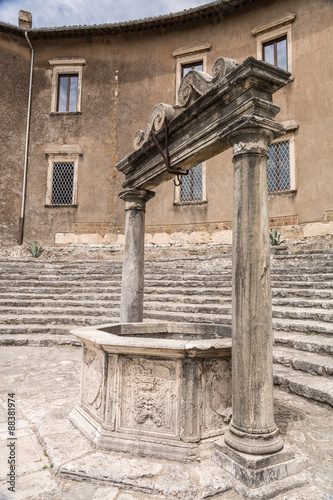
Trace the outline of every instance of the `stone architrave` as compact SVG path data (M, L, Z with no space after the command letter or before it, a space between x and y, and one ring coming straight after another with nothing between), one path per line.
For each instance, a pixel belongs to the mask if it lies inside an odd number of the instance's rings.
M143 298L144 276L144 244L145 222L145 208L147 202L156 195L153 191L130 189L120 193L119 197L125 201L126 220L125 225L125 237L124 256L122 278L121 296L120 323L143 322Z

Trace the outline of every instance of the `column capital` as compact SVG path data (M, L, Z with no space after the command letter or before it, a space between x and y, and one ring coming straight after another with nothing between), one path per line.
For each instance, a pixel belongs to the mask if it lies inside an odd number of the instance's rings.
M128 189L120 192L118 196L126 202L125 210L129 210L133 209L138 210L145 210L146 203L155 196L155 192L150 191L142 189L143 190L133 189Z
M267 145L273 140L283 135L285 132L284 126L269 119L254 115L244 115L227 126L219 134L220 137L226 139L229 144L233 147L233 152L234 156L242 154L263 154L267 157Z

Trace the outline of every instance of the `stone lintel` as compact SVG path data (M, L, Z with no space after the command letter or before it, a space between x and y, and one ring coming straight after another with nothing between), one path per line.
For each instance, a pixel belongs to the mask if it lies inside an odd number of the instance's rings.
M81 156L83 155L83 151L79 144L60 144L58 145L49 145L51 146L44 148L44 152L46 156L61 156L65 155L76 156Z
M243 116L255 115L273 121L279 109L271 103L272 93L287 84L290 77L289 73L266 63L250 57L227 74L218 85L200 97L192 104L177 115L168 125L168 143L170 166L173 170L185 170L224 151L230 147L222 132L227 127L232 128L233 123ZM123 184L123 188L151 189L165 181L171 179L175 176L168 172L163 158L151 137L141 148L120 161L117 165L117 169L126 175L126 180ZM165 126L156 133L156 139L165 152Z

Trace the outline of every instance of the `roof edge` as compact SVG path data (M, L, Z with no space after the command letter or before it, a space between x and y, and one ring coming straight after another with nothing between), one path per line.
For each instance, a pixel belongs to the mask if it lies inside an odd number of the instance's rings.
M64 37L68 36L72 37L96 34L104 34L109 33L113 34L133 32L138 31L145 31L156 28L164 28L202 18L218 16L222 14L224 15L239 7L247 5L254 2L256 0L215 0L215 1L193 8L174 13L167 14L155 17L136 20L113 23L93 25L78 25L47 28L34 28L30 29L22 28L6 23L0 22L0 31L14 33L23 36L26 31L29 33L29 38L47 38Z

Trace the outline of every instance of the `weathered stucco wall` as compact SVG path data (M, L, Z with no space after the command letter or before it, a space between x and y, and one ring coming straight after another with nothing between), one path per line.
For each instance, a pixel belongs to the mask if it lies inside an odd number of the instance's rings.
M26 40L11 34L0 33L0 54L1 68L0 131L0 239L0 245L12 245L18 243L20 230L19 222L22 198L25 138L29 82L30 60L30 52Z
M329 220L328 213L333 210L333 180L331 162L332 101L331 97L332 66L329 62L333 20L333 5L325 0L317 0L314 7L311 3L296 0L291 4L286 0L267 2L259 0L226 16L170 28L114 35L84 36L69 38L33 39L35 60L25 235L26 241L37 240L46 244L54 244L56 234L71 233L57 238L57 242L75 241L73 234L87 235L79 241L96 242L116 242L116 236L104 236L111 233L124 234L124 203L117 197L124 179L115 169L115 163L133 151L133 136L137 129L144 129L154 104L162 102L174 105L176 101L176 60L172 55L173 50L208 43L212 46L207 53L207 69L208 73L218 57L223 56L242 61L250 55L257 57L257 39L250 33L254 28L281 19L289 12L296 15L292 28L292 73L294 80L274 96L274 101L281 109L277 121L295 120L299 125L295 133L295 171L296 189L293 193L269 195L269 207L272 224L282 224L321 222ZM147 204L146 225L150 234L201 231L210 233L231 229L233 170L230 150L207 162L207 204L174 206L174 188L172 180L156 189L156 197ZM17 176L10 174L23 156L23 142L22 107L27 100L29 53L24 40L6 41L6 35L1 46L2 52L13 59L15 53L24 71L16 70L20 76L16 84L13 110L9 99L1 104L9 121L10 148L2 154L6 166L7 202L2 210L2 224L7 235L2 241L13 237L19 222L9 214L8 206L18 207ZM78 144L83 150L78 172L78 207L45 207L48 161L45 155L45 148L63 144ZM86 61L83 71L81 114L51 114L52 68L48 62L52 57L82 56ZM8 75L5 85L10 96L11 80ZM6 165L11 157L10 171Z

